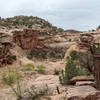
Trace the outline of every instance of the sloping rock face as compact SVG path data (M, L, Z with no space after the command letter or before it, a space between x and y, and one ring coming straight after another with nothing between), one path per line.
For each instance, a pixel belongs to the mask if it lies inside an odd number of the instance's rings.
M0 33L0 67L4 66L2 65L12 64L13 60L12 56L13 56L10 51L10 50L12 47L11 39L10 36L4 33Z
M43 59L48 58L63 58L66 50L64 45L64 47L61 46L61 44L60 44L60 47L56 47L58 46L57 45L59 46L59 45L58 44L55 43L61 41L61 39L57 40L58 39L57 37L53 38L53 36L43 36L39 34L41 34L44 32L40 33L42 32L38 30L25 29L22 31L15 31L13 37L13 39L14 43L15 43L29 54L29 58L32 58L33 56L37 58L45 58Z
M79 87L68 89L67 94L67 99L65 100L100 100L100 92L98 91L94 88L90 86L79 86Z

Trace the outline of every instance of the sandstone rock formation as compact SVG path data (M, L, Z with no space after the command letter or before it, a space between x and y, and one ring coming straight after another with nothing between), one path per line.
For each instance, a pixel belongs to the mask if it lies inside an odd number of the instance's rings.
M93 81L77 81L76 84L76 86L83 86L87 85L95 87L93 86L95 86L95 82Z
M34 47L34 49L37 48L38 43L37 45L38 41L38 37L39 31L35 30L30 30L26 29L22 31L15 31L13 37L13 39L14 43L15 43L20 47L25 50L32 50Z
M0 67L2 67L4 65L11 64L13 61L12 55L13 56L11 52L10 51L10 50L12 47L11 37L8 35L4 33L0 33Z
M57 36L53 37L54 36L43 36L39 35L42 34L41 31L37 30L25 29L22 31L15 31L13 37L13 39L14 43L15 43L24 50L31 56L34 56L38 58L45 58L50 57L55 58L55 57L59 58L63 58L66 50L66 48L65 50L66 46L62 46L62 44L57 42L65 41L66 40L59 37L58 39Z
M80 87L72 88L68 89L67 94L67 99L65 100L100 100L100 92L96 90L96 89L90 86L78 86Z
M94 81L94 77L92 76L75 76L77 77L73 77L71 80L72 83L76 83L78 81Z

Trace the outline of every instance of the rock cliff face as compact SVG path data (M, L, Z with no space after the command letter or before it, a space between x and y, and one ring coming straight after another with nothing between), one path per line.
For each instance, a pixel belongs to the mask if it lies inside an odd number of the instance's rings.
M60 48L56 46L61 42L62 41L56 40L59 38L55 37L55 38L52 36L43 36L39 35L43 33L42 32L38 30L25 29L22 31L15 31L13 35L13 42L15 43L24 50L30 55L38 58L45 58L49 57L56 58L54 57L59 58L63 58L64 56L64 52L65 54L66 49L63 48L66 48L61 46ZM58 44L56 44L57 42Z
M4 65L11 64L13 62L12 55L10 51L11 47L12 49L11 37L6 34L2 33L0 33L0 67L2 67Z
M38 43L38 41L39 31L35 30L30 30L26 29L22 31L15 31L13 37L13 39L14 43L15 43L23 49L26 50L30 50L31 52L32 49L36 49L38 45L41 45L41 43Z

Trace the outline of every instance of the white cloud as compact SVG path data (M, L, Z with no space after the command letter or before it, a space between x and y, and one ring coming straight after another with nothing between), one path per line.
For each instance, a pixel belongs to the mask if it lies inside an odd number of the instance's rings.
M5 17L13 16L18 15L29 15L38 16L46 19L53 23L53 24L66 29L69 28L75 28L81 30L86 29L84 30L91 29L91 27L95 28L100 24L98 20L100 19L100 0L0 0L0 16Z

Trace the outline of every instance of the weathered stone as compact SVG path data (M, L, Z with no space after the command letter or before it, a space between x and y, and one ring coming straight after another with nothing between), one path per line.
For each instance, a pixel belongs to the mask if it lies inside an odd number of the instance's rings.
M59 83L59 78L55 75L43 75L39 77L34 81L34 84L38 85L42 84L40 85L45 85L45 84L49 85L53 86L52 87L56 85L56 87Z
M67 94L67 100L100 100L100 91L98 91L94 88L90 86L78 86L80 87L72 88L68 89Z
M28 59L29 58L23 57L18 59L22 67L23 66L24 66L28 64L34 64L34 62L33 61Z
M72 83L76 83L78 81L94 81L94 77L92 76L75 76L77 77L73 77L71 80Z
M24 29L23 31L15 31L13 37L13 39L14 43L15 43L23 49L26 50L30 50L30 51L34 48L36 48L38 44L37 45L38 39L39 31L35 30Z
M13 46L11 40L10 36L4 33L0 33L0 67L4 66L2 65L12 64L13 60L12 58L12 54L10 50L12 47Z
M54 58L52 57L59 58L63 58L66 50L65 48L67 47L62 45L65 43L61 43L60 44L61 40L63 41L62 39L59 35L59 38L55 36L56 37L50 36L44 36L46 37L39 35L43 33L39 30L25 29L22 31L14 31L13 38L13 42L15 43L25 51L27 51L25 52L29 55L28 57L32 58L33 56L37 58ZM57 38L57 42L56 40Z
M93 81L77 81L76 84L76 86L82 86L86 85L95 86L95 82Z

